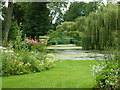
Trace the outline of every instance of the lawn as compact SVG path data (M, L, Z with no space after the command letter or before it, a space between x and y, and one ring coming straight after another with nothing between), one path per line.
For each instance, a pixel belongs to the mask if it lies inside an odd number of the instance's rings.
M69 60L65 60L61 62L57 62L55 67L49 70L40 72L41 73L34 73L22 75L7 77L3 77L2 80L2 87L5 88L91 88L95 86L96 85L94 77L92 76L90 65L94 65L95 63L95 61L91 60L90 61L86 60L76 61Z

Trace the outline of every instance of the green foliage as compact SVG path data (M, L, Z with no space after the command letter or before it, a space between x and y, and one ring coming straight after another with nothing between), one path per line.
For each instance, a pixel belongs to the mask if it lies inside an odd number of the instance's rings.
M40 52L37 52L33 51L27 52L22 50L18 51L9 50L5 49L7 50L2 50L1 48L0 53L2 53L2 75L5 76L14 75L18 75L25 74L33 72L39 72L44 70L49 69L52 67L53 67L54 64L57 59L53 56L49 55L42 56Z
M8 41L15 41L16 40L16 36L17 36L19 31L17 30L20 30L20 26L18 25L16 19L15 21L14 17L11 23L11 26L8 37Z
M97 7L97 2L88 2L90 3L81 2L77 3L79 2L72 2L68 11L66 12L65 17L65 21L76 21L74 20L80 16L88 16L90 12L96 11Z
M66 36L71 37L71 39L76 39L74 40L82 41L82 48L87 50L90 49L98 49L100 50L114 48L119 48L119 41L120 35L119 37L118 20L118 9L117 5L112 3L108 3L106 6L102 5L99 5L99 9L96 10L95 8L96 6L93 8L95 9L93 11L97 10L95 11L97 12L92 12L92 9L88 8L90 9L91 13L88 14L90 15L82 16L81 16L76 19L75 18L75 22L65 22L60 25L59 25L55 28L58 30L54 31L49 31L50 41L54 41L64 39L66 40ZM93 4L93 6L98 4L96 3L90 3L87 5L89 6ZM78 44L80 44L79 42Z
M118 75L120 67L119 69L118 64L119 59L120 61L120 53L117 51L114 52L109 54L108 53L105 57L105 60L100 61L98 60L97 64L93 66L93 73L96 77L96 81L98 86L98 88L102 88L111 89L118 88L119 84L118 79L119 79Z
M88 15L90 16L85 17L81 17L77 18L75 22L75 26L79 29L76 30L82 31L82 45L83 49L105 49L113 47L117 47L119 46L118 43L119 42L118 38L119 38L118 34L115 33L120 31L117 29L118 25L117 23L118 19L117 12L118 14L117 5L115 4L110 3L105 6L100 6L100 8L96 11L98 12L93 12Z
M24 20L25 22L25 17L24 17L28 8L28 6L29 8L31 3L29 2L17 2L15 3L14 4L13 11L13 15L15 19L16 20L18 25L20 26L23 25Z
M22 15L26 13L22 12L26 10L26 9L24 4L22 3L14 3L13 6L12 10L12 14L10 23L9 27L10 26L8 34L8 41L15 40L15 38L17 34L18 28L21 29L22 21L23 23L24 19L23 21L24 15ZM2 19L2 29L3 35L2 35L4 39L4 35L6 26L5 26L7 22L7 9L9 8L4 6L2 10L2 15L4 19L3 21Z
M86 23L86 17L84 16L80 17L79 16L76 20L75 18L75 26L74 24L75 30L82 32L83 31L84 31Z
M32 2L29 6L29 7L26 12L25 17L25 21L23 25L24 25L23 31L27 36L28 37L34 38L36 35L37 39L38 39L39 36L44 35L45 35L50 28L50 21L49 14L49 10L46 6L46 2L39 2L41 3L37 2ZM40 10L40 12L37 11Z
M18 30L16 38L16 39L13 43L12 41L8 43L5 42L5 46L8 48L4 50L5 49L0 49L0 53L2 54L2 75L4 76L15 75L19 75L28 73L33 72L38 72L49 69L52 67L53 67L54 61L55 63L56 58L53 57L55 56L46 55L46 44L43 42L38 42L38 40L28 39L27 40L26 35L23 39L22 37L22 33L23 35L22 31ZM4 47L4 44L3 45Z
M78 31L76 31L74 25L76 24L73 22L66 22L62 23L62 24L57 26L56 28L57 30L56 31L50 30L49 29L48 35L50 38L49 42L50 41L51 42L57 42L57 44L69 44L71 39L74 40L80 41L81 37L81 33Z
M20 30L21 28L20 25L19 25L20 23L18 23L18 20L16 19L16 15L13 13L12 19L10 23L11 25L10 26L9 34L8 34L8 41L14 41L16 38L18 30ZM6 23L6 13L7 13L7 8L6 7L3 8L3 10L2 10L3 12L2 13L3 13L3 18L4 18L4 20L2 20L2 32L4 32L5 29L5 23ZM15 7L13 7L13 12L17 12L17 10L16 11L14 10ZM19 13L19 16L22 15ZM15 4L16 5L16 4ZM22 17L23 17L23 16ZM21 18L21 17L20 17ZM3 37L4 37L4 36Z
M16 28L19 27L21 31L22 29L24 33L25 35L26 33L27 37L35 38L34 37L36 36L38 40L38 37L41 35L45 35L50 28L51 26L49 14L50 12L46 5L48 3L44 2L17 2L12 5L14 6L13 9L11 24L10 29L9 40L14 40L16 36L16 33L18 29ZM6 28L5 24L7 21L6 22L7 17L6 19L7 8L5 6L3 9L3 17L4 17L2 30L5 31L5 26ZM37 11L40 10L40 12ZM4 35L4 32L3 33Z
M12 48L14 48L16 50L31 51L38 51L44 54L46 53L46 43L44 42L40 42L42 41L38 42L38 40L28 39L25 34L24 38L23 36L23 32L19 30L18 29L16 37L14 41L9 41L8 43L4 42L2 44L3 47L7 47L11 49Z

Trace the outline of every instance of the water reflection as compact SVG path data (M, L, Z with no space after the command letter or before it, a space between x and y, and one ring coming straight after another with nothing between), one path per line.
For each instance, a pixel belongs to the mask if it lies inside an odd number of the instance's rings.
M49 53L47 54L52 54L56 56L57 57L59 58L57 59L64 60L97 60L95 59L103 60L104 56L104 54L102 52L94 51L80 50L72 50L58 49L55 49L51 51L55 51L57 53Z

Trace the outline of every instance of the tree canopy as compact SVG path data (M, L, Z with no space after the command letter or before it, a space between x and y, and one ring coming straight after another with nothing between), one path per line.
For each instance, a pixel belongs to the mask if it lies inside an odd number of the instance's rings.
M96 11L97 7L97 2L91 2L87 3L83 2L72 2L69 9L66 13L64 17L65 19L65 21L74 21L77 17L82 16L88 16L90 12Z
M116 46L116 45L119 46L118 44L119 40L118 41L119 37L117 33L119 32L118 27L118 9L117 5L115 5L111 3L110 3L108 4L106 5L108 6L101 6L97 12L93 12L88 15L90 16L84 17L80 17L77 19L76 20L76 25L77 25L79 30L83 32L82 38L82 42L83 46L82 44L83 49L103 49Z
M107 5L101 4L98 2L91 2L87 3L83 2L72 2L68 11L65 13L63 9L65 9L67 4L65 3L54 2L50 3L46 2L25 2L27 3L20 2L14 3L10 2L8 8L3 8L3 12L4 20L2 20L3 26L3 33L4 37L7 31L8 37L8 38L13 40L17 34L18 30L22 30L25 36L26 33L27 37L33 38L37 37L37 40L40 35L45 35L48 33L52 33L48 35L50 35L50 40L54 39L61 38L61 36L66 37L66 36L74 38L78 40L82 40L82 45L83 49L103 49L116 46L116 47L120 46L119 35L120 31L119 30L119 14L118 9L119 11L117 4L113 3L108 3ZM57 25L55 25L51 22L56 18L55 24ZM58 14L57 19L56 16L57 14ZM12 5L12 7L9 6Z
M27 12L25 16L24 29L24 33L28 35L27 36L34 38L36 36L37 37L41 35L45 35L50 28L50 23L49 12L50 14L49 10L46 5L48 3L43 2L39 3L40 2L32 2L30 5L29 9L25 12Z
M50 18L49 16L50 12L46 5L48 3L46 2L39 2L41 3L37 2L16 2L18 3L14 3L12 9L12 13L11 13L7 16L7 11L9 12L11 12L7 10L9 10L9 6L8 8L4 8L5 12L4 10L4 17L5 19L3 21L3 36L6 36L4 35L5 33L5 28L8 22L7 18L9 18L11 15L10 26L9 24L10 28L9 27L10 34L8 31L9 35L9 39L12 39L13 41L14 37L12 36L16 36L14 32L18 33L17 32L18 29L22 30L25 35L26 33L27 37L35 38L34 37L36 36L38 39L38 36L43 35L45 35L47 32L51 27Z

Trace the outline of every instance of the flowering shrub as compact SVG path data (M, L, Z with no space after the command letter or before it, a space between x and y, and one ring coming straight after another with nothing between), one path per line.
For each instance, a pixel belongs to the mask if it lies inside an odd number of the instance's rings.
M117 88L118 88L119 84L118 79L119 78L118 75L120 68L118 66L118 62L120 59L120 54L117 52L112 53L114 54L108 54L106 58L104 59L106 60L101 60L98 62L97 63L97 64L92 67L92 71L94 76L96 76L96 80L97 82L98 88L102 88L111 89L111 90Z
M25 34L24 38L22 38L22 31L19 31L18 29L18 35L16 36L16 40L14 41L4 42L3 40L2 46L5 47L10 48L14 48L16 50L30 51L39 51L45 53L46 51L46 42L44 41L38 42L38 40L30 39L27 38Z
M30 43L38 43L38 40L28 39L25 40L28 41Z
M46 55L46 51L47 51L46 47L47 41L44 41L38 42L38 40L28 39L27 40L26 35L23 39L22 36L22 31L18 31L18 35L16 37L16 41L7 43L6 42L2 45L6 47L7 48L0 47L0 52L2 55L1 54L2 60L2 76L17 75L18 75L34 72L38 72L49 69L53 67L56 60L58 60L51 55Z
M4 49L6 50L0 49L0 53L2 53L2 76L17 75L18 75L34 72L38 72L52 68L54 65L55 61L57 61L57 60L54 56L50 55L48 55L42 56L40 52L32 51L27 52L23 51L16 51L10 50Z
M42 42L38 42L38 40L29 39L25 39L25 40L18 42L20 43L16 42L15 41L14 46L16 50L20 50L31 51L37 51L44 52L46 49L46 44L45 44Z
M27 43L26 43L28 46L29 50L36 51L45 52L46 50L46 44L43 42L38 42L38 40L28 39L26 39Z
M45 55L44 58L45 58L44 62L45 64L45 68L48 69L54 66L55 62L58 60L55 56L54 58L54 55L50 54L49 55Z

